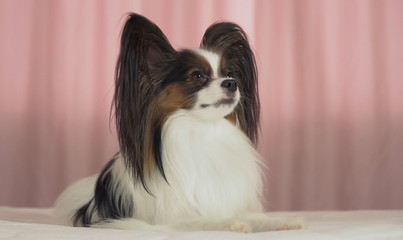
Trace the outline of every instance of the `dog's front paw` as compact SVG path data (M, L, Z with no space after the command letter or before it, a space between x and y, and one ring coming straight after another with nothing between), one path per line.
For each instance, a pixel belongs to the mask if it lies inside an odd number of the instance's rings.
M247 221L251 224L253 233L254 232L279 231L284 230L296 230L305 228L305 223L304 219L300 218L286 218L272 217L267 215L263 213L256 213L250 215L246 217Z
M251 232L251 227L249 223L243 221L237 220L233 220L235 221L228 222L223 228L224 231L230 231L234 232L245 233L245 234Z
M262 222L257 225L260 225L259 228L260 231L273 231L292 230L297 230L305 228L305 222L304 220L300 218L293 219L283 218L285 219L278 218L280 219L267 219L267 221Z
M285 219L281 220L274 230L276 231L289 230L297 230L305 228L305 222L303 219L299 218L295 219Z

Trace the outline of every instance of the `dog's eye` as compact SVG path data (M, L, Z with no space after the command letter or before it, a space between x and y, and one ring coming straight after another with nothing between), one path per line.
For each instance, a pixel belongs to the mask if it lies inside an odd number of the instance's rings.
M196 81L201 81L205 79L204 75L199 71L196 71L192 73L191 78Z
M233 73L231 72L227 72L226 76L224 77L227 78L233 78Z

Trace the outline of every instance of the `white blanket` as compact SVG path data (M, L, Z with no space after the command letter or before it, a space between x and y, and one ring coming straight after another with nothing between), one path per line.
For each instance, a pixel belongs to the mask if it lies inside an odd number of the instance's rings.
M403 239L403 210L393 211L345 211L302 212L286 212L270 213L275 216L284 216L291 217L296 216L305 218L307 223L307 228L303 230L270 232L246 234L227 232L183 232L169 233L138 231L84 228L78 228L62 226L52 224L51 209L18 208L0 207L0 239L38 239L42 240L55 239L106 239L110 240L129 239L154 240L188 239L195 240L214 240L255 239L259 240L268 239L285 239L289 240L298 239L307 239L311 240L320 239Z

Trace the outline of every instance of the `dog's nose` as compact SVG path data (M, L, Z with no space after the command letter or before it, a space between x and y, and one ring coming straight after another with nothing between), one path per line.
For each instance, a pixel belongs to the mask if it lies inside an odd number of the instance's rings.
M237 85L235 80L225 80L221 83L221 87L226 89L231 92L235 92L237 89Z

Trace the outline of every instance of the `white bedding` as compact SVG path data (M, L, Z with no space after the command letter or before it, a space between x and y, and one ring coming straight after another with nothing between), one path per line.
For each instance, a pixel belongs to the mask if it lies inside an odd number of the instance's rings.
M291 217L296 216L305 218L308 226L305 230L289 231L283 231L260 233L245 234L228 232L188 232L166 233L138 231L83 228L78 228L62 226L52 224L51 213L51 209L18 208L0 207L0 239L39 239L43 240L54 239L112 239L116 240L123 239L162 240L180 239L203 240L256 239L285 239L289 240L298 239L367 239L403 239L403 210L393 211L355 211L294 212L270 213L276 216L286 216Z

